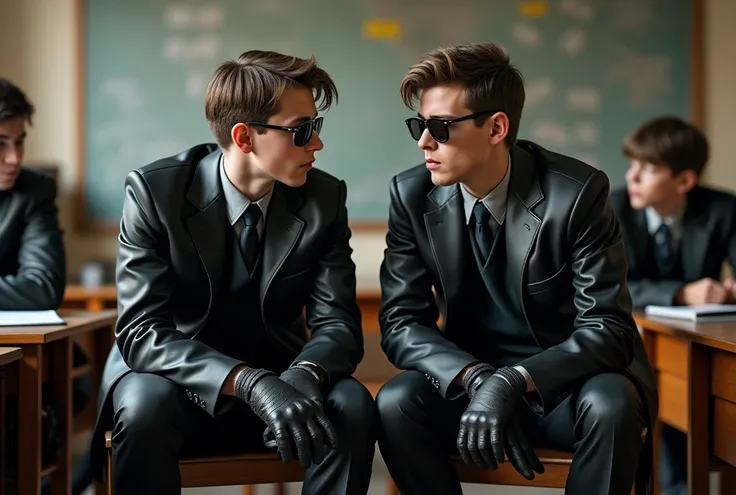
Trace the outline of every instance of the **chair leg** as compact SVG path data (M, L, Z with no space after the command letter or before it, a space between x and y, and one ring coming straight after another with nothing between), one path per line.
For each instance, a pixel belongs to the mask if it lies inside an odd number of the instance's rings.
M107 491L108 495L113 495L112 483L113 471L112 449L108 449L107 469L106 478L105 482L107 486Z
M255 495L256 485L244 485L243 488L243 495ZM286 488L284 483L277 483L275 487L277 495L286 495Z

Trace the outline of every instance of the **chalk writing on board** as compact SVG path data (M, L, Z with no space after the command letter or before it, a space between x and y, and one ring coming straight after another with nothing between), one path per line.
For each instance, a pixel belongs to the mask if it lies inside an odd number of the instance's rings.
M547 0L523 0L518 3L519 13L524 16L533 17L539 17L547 14L549 10L549 5Z
M174 29L185 29L189 28L210 29L215 29L221 26L224 19L224 15L223 8L217 4L171 3L166 5L163 12L164 24L167 28Z
M177 3L165 5L163 13L164 25L168 28L177 29L186 28L190 26L193 15L191 4Z
M552 100L555 88L554 82L551 77L545 77L527 82L525 87L526 97L525 106L532 107L538 104Z
M560 50L569 55L577 55L585 48L586 38L586 33L581 27L573 27L566 30L562 35L559 41Z
M596 111L600 109L600 102L601 98L599 90L593 87L569 87L565 93L565 101L568 106L573 109L585 111Z
M629 103L634 106L643 106L657 104L671 89L670 80L671 62L668 56L640 54L626 51L620 54L614 62L609 72L609 80L615 84L620 83L625 86Z
M586 21L591 19L594 14L594 8L592 0L562 0L560 4L561 11L569 16L581 21Z
M447 46L467 41L466 34L475 32L483 22L483 17L478 15L476 0L455 0L451 2L434 2L431 8L426 8L419 2L401 2L394 0L350 0L352 4L360 11L365 19L376 18L392 19L401 24L401 37L386 41L391 43L406 61L415 62L418 55L442 46ZM437 19L452 19L453 22L437 22ZM431 25L431 34L428 34L427 27Z
M215 29L220 27L224 20L224 12L222 6L215 4L208 4L200 7L198 15L199 19L199 27L205 29Z
M106 104L115 106L114 111L117 113L133 113L142 108L143 108L142 92L140 86L139 81L134 78L113 77L104 81L99 88L99 93L101 97L107 100Z
M204 34L202 35L189 38L181 36L170 36L165 39L163 45L163 54L165 59L173 61L189 61L200 60L209 61L219 58L221 46L220 40L217 36L210 34Z
M523 45L529 47L534 47L539 46L542 40L542 32L538 27L530 23L524 22L517 22L513 24L512 30L512 34L516 40L520 42Z
M558 146L564 146L568 141L568 135L566 127L562 124L550 121L539 120L532 123L531 128L532 139L542 142L551 147Z
M572 125L571 133L575 141L581 144L592 146L598 143L599 131L598 126L593 122L579 122Z

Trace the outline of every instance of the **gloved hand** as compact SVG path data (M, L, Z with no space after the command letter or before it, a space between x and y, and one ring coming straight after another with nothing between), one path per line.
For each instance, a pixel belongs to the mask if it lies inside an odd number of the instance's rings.
M465 412L461 418L457 440L458 449L463 460L469 465L471 461L480 466L495 469L504 461L504 432L509 418L514 414L518 400L526 390L526 381L518 370L511 368L500 368L492 374L486 373L482 374L472 382L468 381L468 392L471 399ZM483 381L473 388L473 383L477 383Z
M325 443L332 448L337 448L337 434L333 426L316 403L268 370L252 368L247 368L237 376L235 387L236 396L248 404L255 414L259 416L266 424L268 429L274 434L277 448L283 460L288 462L294 459L292 440L296 450L296 454L303 468L308 468L312 463L319 464L325 457Z
M296 365L289 368L282 373L279 378L293 387L307 397L312 400L323 410L323 398L319 383L311 373L300 365ZM273 432L267 427L263 433L263 439L264 445L268 448L276 448L277 446Z
M517 408L516 413L510 418L504 431L505 443L505 451L513 467L523 476L529 480L533 480L535 476L534 472L541 474L544 472L544 467L536 454L533 445L529 440L524 430L522 422L520 419L521 415Z
M323 408L323 397L320 384L310 372L299 365L295 365L287 369L280 375L280 379L290 385Z

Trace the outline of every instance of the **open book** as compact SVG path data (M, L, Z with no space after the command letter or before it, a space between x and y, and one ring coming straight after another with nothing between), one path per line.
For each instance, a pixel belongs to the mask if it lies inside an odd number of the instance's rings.
M705 305L683 306L645 306L645 314L648 316L654 316L679 319L700 322L728 322L732 321L736 322L736 305L710 304Z

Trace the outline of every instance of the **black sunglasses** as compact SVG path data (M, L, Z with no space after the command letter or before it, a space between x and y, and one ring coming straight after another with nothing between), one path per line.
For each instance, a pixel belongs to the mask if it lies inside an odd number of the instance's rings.
M287 126L281 126L257 122L244 122L248 125L266 128L286 131L294 133L293 140L294 145L298 147L304 147L311 139L313 133L319 134L321 130L323 122L323 117L318 117L313 120L304 122L295 127Z
M477 112L461 117L450 120L438 119L436 118L424 119L420 117L414 117L404 120L407 126L411 136L414 140L418 141L421 137L425 129L428 129L430 134L434 140L440 143L446 143L449 139L449 125L496 112L492 110L485 111Z

